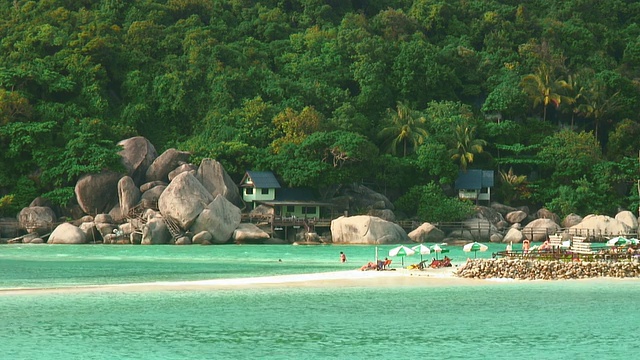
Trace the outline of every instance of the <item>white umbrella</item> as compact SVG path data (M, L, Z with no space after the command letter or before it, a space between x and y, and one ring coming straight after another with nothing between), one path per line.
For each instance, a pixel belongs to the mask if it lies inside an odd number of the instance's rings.
M476 255L478 251L479 251L483 252L488 250L488 246L485 245L477 242L473 242L467 244L463 246L463 251L468 252L474 251L474 258L476 258Z
M421 263L423 259L422 256L422 255L426 255L431 253L431 251L429 247L423 244L419 244L411 248L411 249L420 254L421 258Z
M406 256L410 256L415 254L415 251L410 248L403 245L401 245L395 248L394 248L389 251L389 256L393 257L397 256L401 257L402 261L402 267L404 264L404 257Z
M445 253L449 251L448 249L442 248L439 244L435 244L435 245L430 246L430 250L436 253L436 261L438 258L438 253ZM445 245L444 243L441 245Z
M630 240L620 236L618 236L608 240L606 244L608 246L625 246L631 244L631 242Z

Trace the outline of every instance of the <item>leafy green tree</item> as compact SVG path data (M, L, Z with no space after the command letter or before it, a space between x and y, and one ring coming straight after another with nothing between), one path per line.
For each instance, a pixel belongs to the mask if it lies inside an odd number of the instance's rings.
M388 121L390 125L381 130L378 135L384 140L388 150L392 154L396 155L398 147L402 147L402 156L406 156L410 153L415 151L418 146L423 143L428 134L424 128L425 118L418 112L410 108L408 104L399 101L395 111L388 109Z
M603 161L603 157L600 145L592 133L582 132L578 133L571 131L563 130L545 139L537 155L537 157L551 176L551 182L548 182L550 187L557 187L561 185L570 185L575 180L580 178L585 174L593 172L594 166Z
M446 101L439 101L441 102L432 101L427 106L425 113L425 125L429 134L440 142L445 144L449 144L455 136L456 126L461 124L470 125L475 125L475 119L471 107L460 102Z
M422 221L433 222L445 222L460 221L466 219L469 215L473 213L474 205L467 200L462 200L446 196L441 187L432 182L422 186L415 186L410 188L408 192L397 200L394 204L397 209L405 213Z
M302 111L298 112L290 108L288 108L278 114L273 118L273 122L278 132L284 136L276 138L273 142L271 146L274 152L278 153L284 144L300 144L304 141L306 137L317 131L319 131L324 124L324 116L311 107L305 107Z
M525 105L527 101L525 94L521 90L519 86L520 79L514 71L508 71L505 76L496 76L494 81L501 81L489 90L490 91L481 108L482 112L489 115L498 115L499 119L506 118L513 118L525 112Z
M637 122L630 119L624 119L617 123L613 131L609 132L609 137L607 143L607 157L609 160L616 161L621 159L624 157L631 157L636 158L639 156L638 151L640 148L640 124Z
M358 134L342 131L334 131L330 132L316 132L304 138L302 142L298 144L290 142L284 143L279 152L266 159L266 167L276 171L289 186L310 186L322 189L331 187L336 184L344 184L354 182L369 176L373 162L377 155L377 147L366 138Z
M450 184L454 182L458 175L458 167L451 161L451 157L449 149L446 145L438 141L432 137L429 137L425 143L418 148L417 153L416 165L429 176L428 178L439 184Z

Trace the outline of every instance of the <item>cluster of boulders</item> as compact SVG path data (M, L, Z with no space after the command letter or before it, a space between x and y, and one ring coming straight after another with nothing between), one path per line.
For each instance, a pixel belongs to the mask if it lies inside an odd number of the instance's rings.
M568 262L552 260L533 260L511 259L501 258L503 259L470 259L456 271L455 275L459 277L480 279L497 278L528 280L543 280L576 279L600 277L612 277L621 278L640 277L640 264L633 262L576 261Z
M494 202L490 207L477 206L474 216L462 222L448 232L446 228L441 229L446 233L444 241L454 244L472 241L485 241L507 243L519 243L526 239L533 242L541 242L547 239L549 235L562 234L567 240L575 235L584 236L589 241L603 241L611 237L636 233L638 229L638 219L631 211L621 210L613 217L602 215L590 215L583 217L576 214L571 214L561 219L554 213L545 208L540 209L532 214L527 207L514 208Z
M530 215L528 207L512 208L495 202L489 207L477 205L475 214L467 220L455 223L432 224L427 222L410 224L404 228L399 226L397 222L370 215L343 217L333 220L331 227L332 242L358 244L387 244L409 242L446 242L451 245L461 245L472 241L510 243L519 243L526 239L533 242L543 242L549 235L562 234L567 240L575 235L584 236L589 241L602 241L614 236L637 233L639 220L629 211L622 210L614 217L602 215L589 215L583 218L575 214L570 214L562 220L555 214L543 208ZM405 229L410 226L413 230L406 234ZM388 208L384 213L394 214ZM381 200L380 207L385 202ZM396 218L388 214L387 217Z
M190 163L190 153L170 148L159 155L153 145L144 137L134 137L119 142L124 173L106 171L81 177L75 187L75 204L67 207L63 214L44 199L38 198L20 212L17 227L28 234L21 238L21 242L44 242L43 238L49 236L48 243L96 243L187 244L191 243L262 242L271 239L271 235L250 223L241 223L241 210L244 206L237 186L220 163L212 159L204 159L197 165ZM526 239L534 242L545 240L549 235L561 232L567 237L575 235L585 236L588 241L599 241L613 236L637 233L638 219L629 211L621 211L614 217L599 215L580 216L572 213L563 219L544 208L532 213L527 207L515 208L496 203L486 206L477 206L474 215L462 222L434 224L426 222L402 222L397 219L392 202L387 197L359 184L338 187L331 201L336 212L350 214L356 212L364 215L340 217L332 221L330 233L321 235L306 233L304 238L314 235L314 241L350 244L391 244L409 242L446 242L454 246L472 241L518 243ZM274 209L260 206L251 212L252 217L272 217ZM66 217L65 225L53 232L61 216ZM14 227L4 225L2 232L13 231Z
M47 243L120 243L153 244L225 243L237 239L268 238L269 234L248 223L240 227L242 202L238 188L220 163L212 159L205 159L197 166L188 162L191 154L170 148L159 156L154 147L145 137L134 137L117 143L122 147L120 154L126 173L117 173L110 171L86 175L79 179L75 187L76 202L83 215L76 220L62 223L58 226L58 219L51 207L41 201L35 201L18 215L19 226L27 232L21 242L42 242L43 237L48 236Z

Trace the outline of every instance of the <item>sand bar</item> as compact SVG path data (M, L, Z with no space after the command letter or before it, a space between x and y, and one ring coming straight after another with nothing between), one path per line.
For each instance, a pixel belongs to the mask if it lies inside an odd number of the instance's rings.
M42 293L111 292L205 290L226 289L248 289L278 287L390 287L425 286L478 285L480 281L455 277L453 268L445 269L430 269L422 271L416 270L397 269L396 271L366 271L354 270L318 273L273 276L187 281L168 281L120 284L77 286L49 288L22 288L0 289L0 296L7 295L32 294Z

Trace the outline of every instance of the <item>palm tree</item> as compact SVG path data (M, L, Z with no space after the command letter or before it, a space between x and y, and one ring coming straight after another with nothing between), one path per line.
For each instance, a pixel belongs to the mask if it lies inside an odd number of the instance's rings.
M606 85L599 81L594 81L593 85L589 88L587 90L584 96L584 103L579 106L578 109L583 116L593 119L595 127L595 138L598 139L598 132L600 123L618 109L620 105L618 99L619 91L609 96Z
M525 93L529 96L533 103L534 108L541 104L543 105L543 121L546 121L547 107L553 103L557 108L566 97L561 93L569 87L566 81L553 78L553 73L551 69L543 63L537 69L536 73L527 75L522 78L520 85Z
M513 168L510 168L508 172L499 171L500 179L502 184L501 188L503 197L504 204L510 205L520 194L525 194L528 192L527 185L527 175L517 175L513 172Z
M566 97L566 103L570 104L571 118L571 129L574 129L574 121L576 115L580 114L580 106L583 102L585 98L586 90L584 86L584 74L586 74L586 70L581 73L572 74L568 75L567 86L567 90L568 94Z
M426 121L424 117L420 116L419 112L412 110L406 103L398 102L396 110L388 109L388 115L391 125L383 129L379 132L378 136L384 139L388 144L388 150L395 155L399 145L402 145L403 151L403 156L406 156L410 150L414 151L419 145L423 143L428 134L424 128Z
M475 139L475 134L476 128L465 125L457 125L455 132L455 148L451 152L451 159L458 162L462 170L466 171L468 165L474 162L474 154L479 154L483 152L487 142L481 139Z

